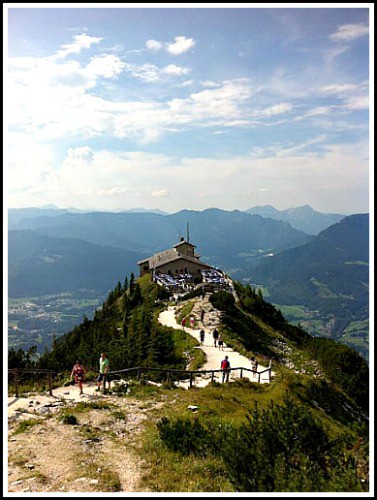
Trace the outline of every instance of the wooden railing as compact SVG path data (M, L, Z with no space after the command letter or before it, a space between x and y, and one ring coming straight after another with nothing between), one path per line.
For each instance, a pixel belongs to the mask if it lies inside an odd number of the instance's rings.
M193 387L193 381L195 376L200 376L204 374L211 374L211 382L214 382L215 373L231 372L238 371L240 372L240 378L242 378L244 371L251 372L257 375L258 379L258 383L260 383L262 374L268 372L268 381L271 382L271 365L267 368L259 372L255 370L243 367L232 368L225 370L218 369L214 370L190 370L168 369L159 368L137 367L114 371L110 371L108 375L111 379L113 375L126 374L130 374L135 371L136 373L137 380L140 380L143 372L161 372L166 374L166 381L169 382L176 375L184 374L189 376L189 387ZM103 382L103 392L105 389L105 385Z
M269 367L259 372L255 370L243 367L232 368L225 370L218 369L214 370L190 370L170 369L146 367L136 367L108 372L107 380L113 379L113 376L121 374L131 374L135 371L137 380L141 380L142 373L155 372L161 372L166 374L166 382L170 382L174 377L174 375L184 375L189 377L189 387L192 388L195 376L199 376L207 374L211 374L211 382L213 382L216 373L231 372L239 371L239 377L242 378L245 371L257 374L259 384L261 380L261 376L268 371L268 381L271 382L271 364ZM47 374L48 380L48 391L50 396L52 396L52 374L56 372L52 370L42 369L26 369L17 368L13 369L8 369L8 375L13 375L15 390L15 396L19 398L19 385L21 373L34 373ZM102 385L102 393L105 393L105 386L106 378L104 378Z
M18 399L19 395L19 388L20 376L24 373L28 373L47 374L48 382L48 391L50 396L52 396L52 374L55 373L53 370L43 369L31 369L17 368L12 369L8 369L8 375L13 375L14 381L15 391L15 395Z

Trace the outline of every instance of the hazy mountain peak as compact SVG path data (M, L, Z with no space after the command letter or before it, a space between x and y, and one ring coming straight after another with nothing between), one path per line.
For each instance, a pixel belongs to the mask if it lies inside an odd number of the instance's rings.
M345 217L345 215L339 214L320 213L307 204L300 207L292 207L285 210L279 210L270 205L260 206L256 206L246 211L246 213L257 215L262 217L275 219L287 222L296 229L298 229L310 234L316 235L328 227L338 222Z

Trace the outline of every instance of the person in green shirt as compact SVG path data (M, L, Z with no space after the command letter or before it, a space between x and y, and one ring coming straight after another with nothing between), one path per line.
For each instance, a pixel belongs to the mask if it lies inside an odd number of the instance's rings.
M99 374L97 378L97 387L96 391L99 391L101 383L104 379L104 383L108 382L109 388L110 390L110 380L108 379L109 365L109 360L106 355L105 353L101 353L101 354L99 362Z

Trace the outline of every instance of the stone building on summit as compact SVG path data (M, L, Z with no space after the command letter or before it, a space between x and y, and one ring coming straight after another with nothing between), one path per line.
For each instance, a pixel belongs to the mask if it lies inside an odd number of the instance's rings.
M152 256L138 262L141 277L146 274L166 274L175 277L177 277L183 274L190 274L194 278L201 278L203 271L212 269L212 267L200 261L200 255L196 254L195 251L196 246L187 241L182 237L180 242L171 249L157 253Z

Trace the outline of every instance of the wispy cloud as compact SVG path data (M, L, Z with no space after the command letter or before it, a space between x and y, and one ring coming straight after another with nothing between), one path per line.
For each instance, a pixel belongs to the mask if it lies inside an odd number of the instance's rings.
M350 41L360 37L365 36L369 34L369 27L365 25L361 24L345 24L338 27L335 33L330 34L329 38L334 41L338 42Z
M296 156L301 152L311 146L315 144L322 143L326 140L326 136L322 135L321 135L303 143L297 144L294 146L290 148L286 148L276 152L276 156L281 157L288 157ZM305 153L301 153L301 156L309 154L307 152Z
M184 75L188 74L191 70L190 68L177 66L173 64L171 64L167 66L163 68L162 68L161 72L166 74L175 75Z
M164 198L169 196L170 195L170 191L166 189L159 189L161 190L156 190L151 193L152 196L156 198Z
M291 112L294 108L294 106L290 103L279 103L261 110L256 110L251 114L255 117L269 117Z

